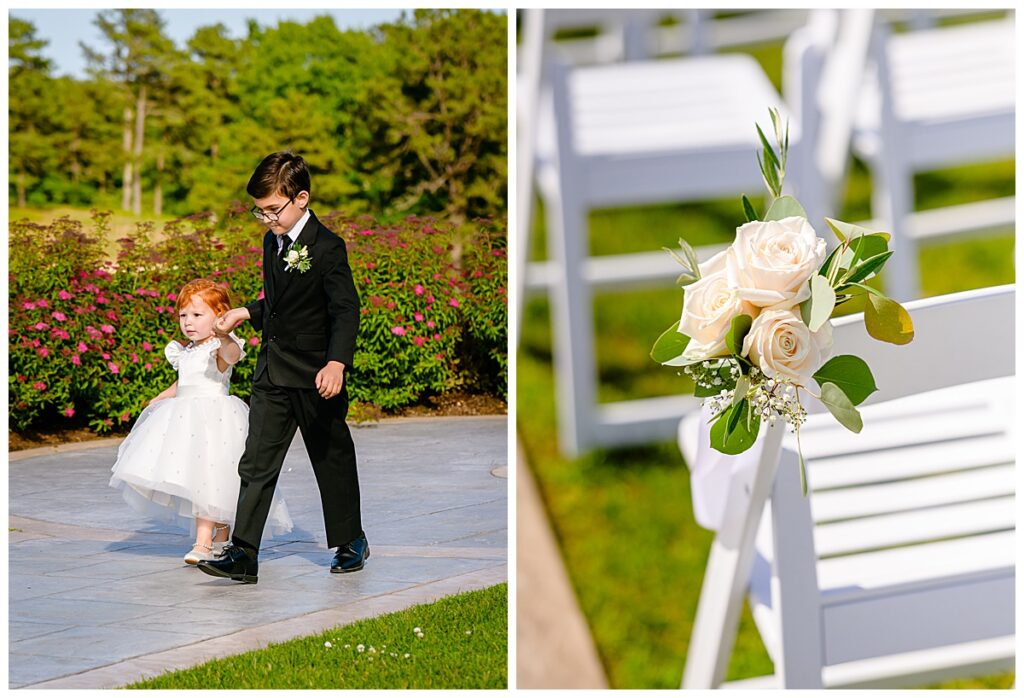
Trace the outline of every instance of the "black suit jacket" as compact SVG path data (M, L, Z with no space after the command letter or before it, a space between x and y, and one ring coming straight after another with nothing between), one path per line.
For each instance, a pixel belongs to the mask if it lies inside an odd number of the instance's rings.
M279 259L276 235L268 231L264 240L264 298L246 305L253 325L263 336L253 380L267 370L272 384L292 388L315 388L315 375L331 360L344 363L347 374L353 363L360 313L360 301L354 285L344 241L321 224L311 210L309 219L293 244L307 247L311 268L302 274L298 269L284 271L285 263Z

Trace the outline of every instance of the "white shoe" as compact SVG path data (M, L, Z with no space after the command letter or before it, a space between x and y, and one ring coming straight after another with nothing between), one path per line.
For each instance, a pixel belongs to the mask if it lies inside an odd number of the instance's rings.
M212 551L213 555L219 558L223 555L224 548L230 544L231 540L230 535L226 541L212 541ZM221 531L230 532L230 526L226 525L214 525L213 536L215 539Z
M196 544L184 557L184 562L191 565L195 565L200 561L211 561L216 559L212 547L200 544Z

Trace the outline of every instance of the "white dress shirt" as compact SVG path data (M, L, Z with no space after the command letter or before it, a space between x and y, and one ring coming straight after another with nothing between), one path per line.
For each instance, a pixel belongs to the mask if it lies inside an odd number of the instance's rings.
M293 244L310 218L310 210L307 208L304 214L286 234L278 236L277 242L278 246L278 254L280 254L284 244L284 238L287 234Z

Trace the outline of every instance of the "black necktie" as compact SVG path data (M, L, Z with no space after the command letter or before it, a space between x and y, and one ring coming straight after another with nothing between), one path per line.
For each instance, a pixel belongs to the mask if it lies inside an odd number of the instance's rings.
M279 254L279 259L283 260L289 248L293 242L289 236L286 236L281 247Z

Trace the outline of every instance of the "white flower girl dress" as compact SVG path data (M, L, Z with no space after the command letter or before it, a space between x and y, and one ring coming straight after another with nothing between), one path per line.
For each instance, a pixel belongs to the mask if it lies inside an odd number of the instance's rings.
M237 467L247 437L248 407L242 400L229 394L230 367L223 373L218 370L216 354L220 344L215 337L197 344L191 343L184 347L175 340L167 345L164 355L178 372L176 397L164 399L145 408L129 435L120 446L109 485L122 490L125 501L140 514L195 530L195 517L233 524L240 484ZM275 493L267 523L267 533L271 536L289 532L293 526L284 501ZM232 333L230 338L238 343L244 357L244 343Z

